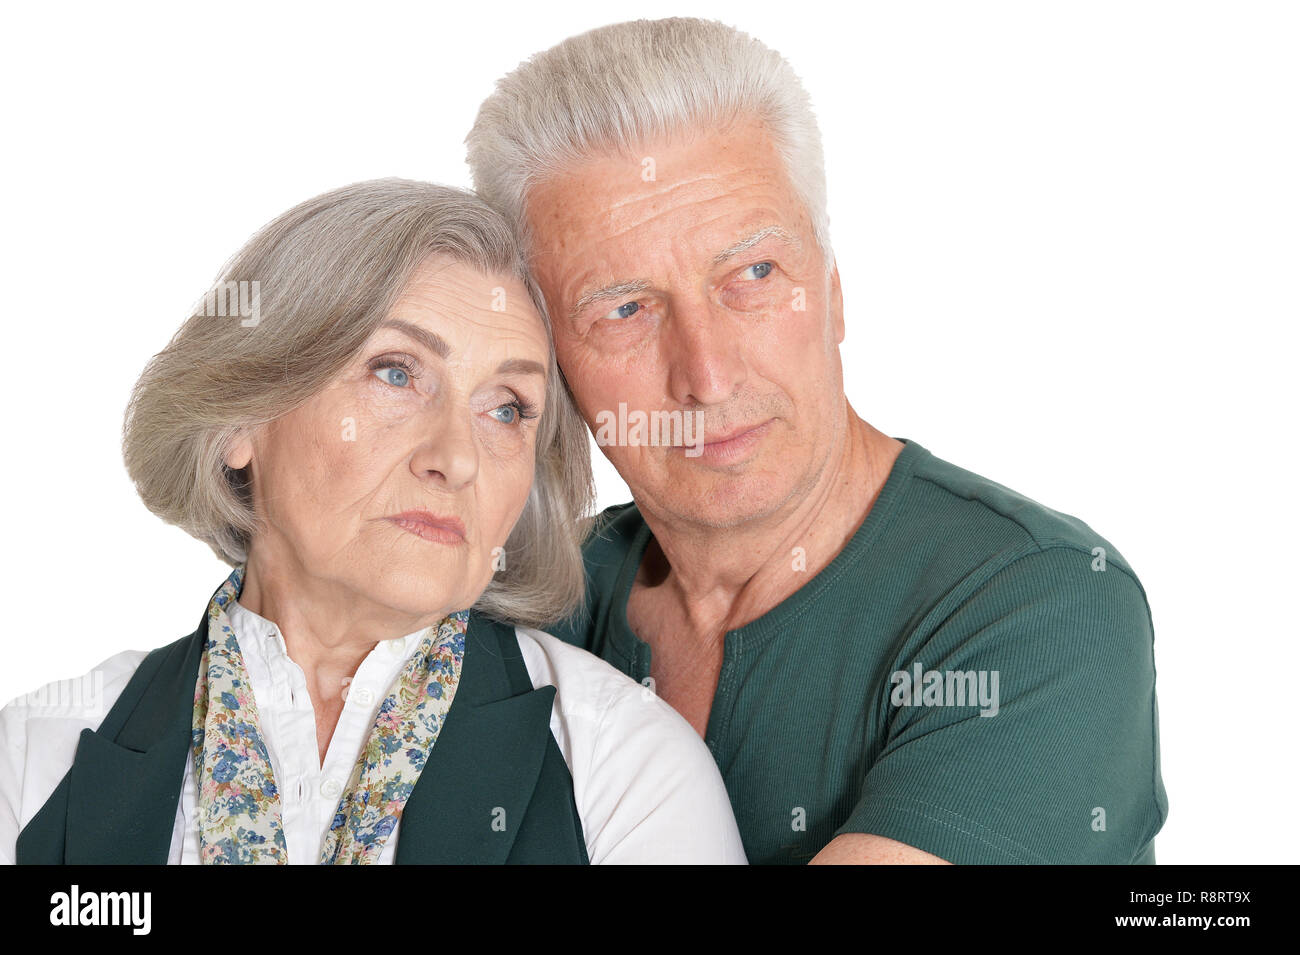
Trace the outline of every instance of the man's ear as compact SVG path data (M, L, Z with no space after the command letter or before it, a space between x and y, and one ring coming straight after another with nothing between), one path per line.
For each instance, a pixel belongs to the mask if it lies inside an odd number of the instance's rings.
M253 456L253 447L251 437L246 431L241 430L237 432L227 441L223 458L226 466L232 470L238 471L248 466Z
M845 326L843 312L843 301L837 263L832 267L831 278L831 293L830 304L836 344L841 344L845 336Z

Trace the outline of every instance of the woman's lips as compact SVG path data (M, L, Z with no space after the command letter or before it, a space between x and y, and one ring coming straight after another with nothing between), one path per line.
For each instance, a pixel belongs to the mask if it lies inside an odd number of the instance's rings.
M424 510L412 510L385 518L400 528L427 541L449 544L462 544L466 541L464 525L459 518L452 516L440 516Z

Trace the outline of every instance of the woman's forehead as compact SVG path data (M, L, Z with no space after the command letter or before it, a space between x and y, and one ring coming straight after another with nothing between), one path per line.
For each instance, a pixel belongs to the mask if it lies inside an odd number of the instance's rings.
M443 358L466 348L538 352L537 360L545 361L549 346L546 329L522 280L510 274L487 275L463 263L437 263L414 274L377 330L394 329L416 339Z

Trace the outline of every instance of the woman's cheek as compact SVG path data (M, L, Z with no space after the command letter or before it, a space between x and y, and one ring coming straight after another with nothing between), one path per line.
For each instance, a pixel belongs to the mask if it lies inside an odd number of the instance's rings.
M495 420L490 413L477 414L474 432L480 451L482 466L491 468L501 476L492 480L504 483L517 480L519 471L527 471L531 481L531 472L536 419L529 419L523 423L505 424Z
M372 377L373 384L363 388L356 405L356 416L367 418L380 426L394 426L408 419L428 403L430 397L412 388L398 389L387 385Z
M490 509L490 514L485 514L484 526L493 528L490 536L494 546L504 546L505 542L526 505L534 475L534 463L531 445L515 448L511 455L490 458L480 470L482 492L477 496L483 507Z

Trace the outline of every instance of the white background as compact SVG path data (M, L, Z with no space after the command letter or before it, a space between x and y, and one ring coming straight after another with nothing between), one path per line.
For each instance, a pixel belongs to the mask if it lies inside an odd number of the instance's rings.
M874 425L1085 521L1116 544L1143 580L1155 617L1163 774L1172 810L1156 846L1161 863L1295 861L1297 643L1294 376L1300 244L1300 16L1293 2L1128 2L667 3L360 4L66 5L4 13L3 95L5 516L2 699L84 672L117 650L160 646L190 632L227 570L203 545L152 517L137 500L120 460L120 419L135 376L176 329L226 260L257 227L301 200L351 181L393 175L469 186L462 139L497 76L568 35L617 20L674 15L714 16L779 48L806 82L821 120L828 166L831 230L843 282L848 332L842 351L852 406ZM601 506L629 499L616 474L598 457Z

